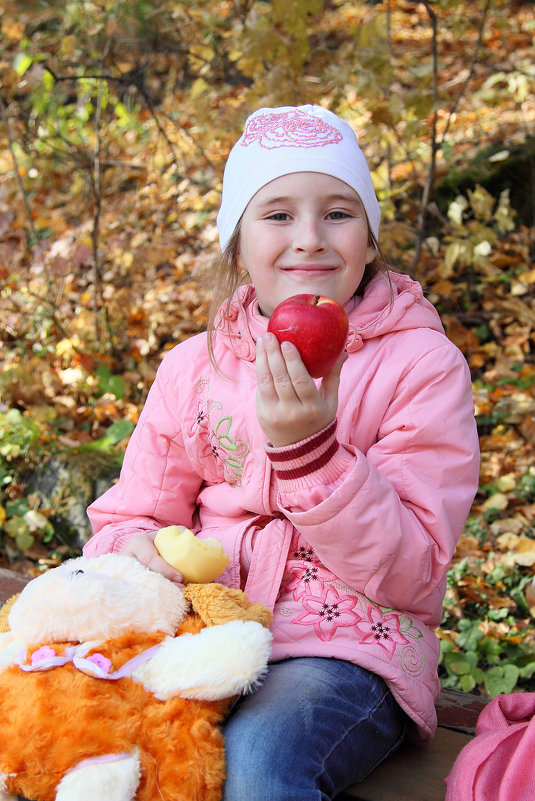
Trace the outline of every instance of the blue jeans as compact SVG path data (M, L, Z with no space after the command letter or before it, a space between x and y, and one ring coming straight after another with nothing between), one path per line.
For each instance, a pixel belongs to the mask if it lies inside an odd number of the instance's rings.
M268 675L258 690L242 699L234 708L224 727L227 767L223 801L329 801L346 787L361 780L399 746L405 734L407 717L395 701L383 679L352 663L328 658L293 658L269 665Z

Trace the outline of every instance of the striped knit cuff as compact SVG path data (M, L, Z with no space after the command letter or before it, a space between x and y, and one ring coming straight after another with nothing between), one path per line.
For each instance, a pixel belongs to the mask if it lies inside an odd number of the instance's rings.
M336 480L342 471L336 458L340 448L336 435L337 419L315 434L295 444L278 448L269 444L265 446L266 452L273 466L278 482L278 487L281 492L289 492L314 486L319 483L319 475L323 472L323 480L328 482Z

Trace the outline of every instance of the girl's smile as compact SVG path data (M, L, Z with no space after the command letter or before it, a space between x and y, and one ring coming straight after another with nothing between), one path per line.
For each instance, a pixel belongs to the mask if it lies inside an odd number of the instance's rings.
M282 176L270 182L255 194L245 210L241 221L238 260L238 267L248 272L255 287L262 313L268 317L281 301L292 295L302 293L317 293L325 295L343 304L351 298L363 277L366 264L373 260L376 250L370 239L365 211L356 192L341 180L323 173L301 172Z

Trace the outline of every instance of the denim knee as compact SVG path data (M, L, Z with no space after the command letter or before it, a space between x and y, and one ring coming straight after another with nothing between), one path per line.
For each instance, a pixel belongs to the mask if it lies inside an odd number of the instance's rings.
M289 659L271 665L266 679L260 689L240 702L226 724L224 729L228 772L222 801L326 801L346 786L362 778L394 748L403 736L406 719L382 679L353 664L332 659L314 658Z

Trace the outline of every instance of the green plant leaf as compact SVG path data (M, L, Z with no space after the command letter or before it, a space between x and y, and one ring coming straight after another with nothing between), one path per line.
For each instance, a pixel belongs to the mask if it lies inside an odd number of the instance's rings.
M23 497L12 501L8 501L5 506L7 518L11 518L17 516L23 517L29 510L29 504L27 498Z
M124 381L120 376L112 374L108 365L103 365L96 370L96 374L98 378L99 394L110 394L114 395L116 399L120 399L124 396L126 389Z
M14 537L18 549L22 552L26 551L34 545L35 539L33 535L28 531L23 531L18 534Z
M18 516L14 516L6 522L4 524L4 529L7 534L14 539L21 536L29 531L29 527L22 517Z
M21 76L23 76L32 64L32 58L25 53L18 53L15 57L13 65L14 70Z
M519 669L515 665L508 664L503 666L494 666L485 672L483 681L485 689L490 697L493 698L500 694L507 694L512 692L518 680L520 673Z
M474 689L476 685L476 681L475 677L471 674L466 674L460 677L460 683L461 689L465 692L469 692Z
M466 630L459 633L455 639L455 642L458 647L468 650L475 650L479 641L484 637L483 633L479 628L479 622L473 623Z
M124 419L115 422L109 426L106 432L106 439L111 440L113 444L117 444L127 438L131 434L134 429L135 425L132 421Z
M445 660L445 664L448 671L458 676L470 673L473 667L467 659L465 659L462 653L448 655L448 656Z
M135 426L133 422L128 420L123 419L115 422L108 428L104 437L84 445L79 449L85 451L96 451L109 452L113 451L115 446L129 436L132 432Z

